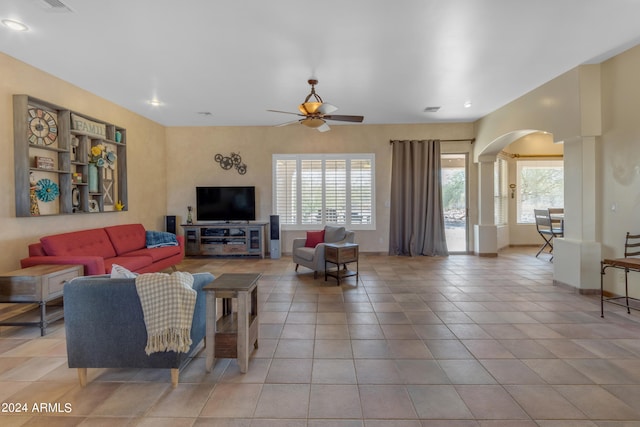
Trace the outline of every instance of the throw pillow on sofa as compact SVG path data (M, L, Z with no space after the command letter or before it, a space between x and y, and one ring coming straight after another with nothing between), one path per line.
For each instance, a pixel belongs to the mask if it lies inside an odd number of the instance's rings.
M117 264L112 264L110 278L134 278L138 275L123 267Z
M324 242L325 235L325 231L323 230L319 230L321 231L309 231L307 232L307 236L305 244L305 247L314 248L319 244Z

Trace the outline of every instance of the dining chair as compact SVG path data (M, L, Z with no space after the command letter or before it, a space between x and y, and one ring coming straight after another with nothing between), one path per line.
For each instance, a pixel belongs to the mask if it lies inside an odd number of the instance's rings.
M601 307L601 317L604 317L604 302L609 302L621 306L626 307L628 315L631 309L640 310L638 303L634 306L630 305L630 300L637 303L640 299L629 296L629 289L628 272L640 272L640 234L634 234L627 232L626 234L624 248L624 258L612 258L601 260L601 277L600 281ZM625 278L624 282L625 292L625 296L612 296L605 298L604 283L605 270L610 267L624 270ZM621 303L619 300L625 300Z
M543 238L544 242L536 254L536 258L542 253L545 248L549 247L549 253L552 254L553 250L553 239L557 237L563 237L563 221L557 222L552 221L550 213L550 209L534 209L534 212L537 230L541 237ZM553 255L550 260L553 260Z
M564 234L564 208L548 208L550 219L551 219L552 227L558 234Z

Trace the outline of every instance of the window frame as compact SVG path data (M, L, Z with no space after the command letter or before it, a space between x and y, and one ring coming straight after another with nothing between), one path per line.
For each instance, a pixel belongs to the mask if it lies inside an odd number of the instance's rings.
M531 214L532 218L531 221L523 221L521 213L522 209L522 194L523 188L522 181L522 170L528 163L530 167L537 167L542 168L544 163L549 163L548 168L558 167L551 164L556 163L562 166L563 176L563 189L564 187L564 160L555 158L537 158L535 159L517 159L515 163L516 179L517 187L515 209L516 223L520 225L535 225L535 219L533 216L533 208L531 208ZM545 206L533 207L537 209L558 208L564 207L564 189L562 194L563 200L562 204L556 204L552 206Z
M277 209L278 197L278 178L277 167L278 161L296 161L297 182L295 187L296 191L296 224L285 223L281 220L280 226L282 230L318 230L323 229L325 225L334 225L343 226L351 230L376 230L376 198L375 175L375 153L326 153L322 154L272 154L272 211L274 215L278 215ZM345 161L346 180L345 187L347 206L347 212L350 212L351 188L351 162L355 160L369 160L371 167L371 224L351 223L351 215L345 215L345 223L326 222L326 216L318 223L302 223L301 212L301 181L302 177L301 170L301 165L304 160L322 161L322 206L324 207L326 202L324 189L326 184L325 176L326 170L325 161Z

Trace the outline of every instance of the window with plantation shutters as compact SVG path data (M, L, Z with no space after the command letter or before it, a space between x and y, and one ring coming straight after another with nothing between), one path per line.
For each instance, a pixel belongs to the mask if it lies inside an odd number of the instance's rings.
M274 175L274 180L273 185L274 189L274 193L281 196L273 198L274 208L274 212L279 215L281 224L295 224L297 221L297 161L294 159L284 159L274 160L274 170L278 171Z
M279 215L281 224L284 229L301 229L320 228L326 225L341 225L358 229L373 229L375 225L374 219L374 154L316 154L284 155L274 154L273 159L273 192L274 214Z

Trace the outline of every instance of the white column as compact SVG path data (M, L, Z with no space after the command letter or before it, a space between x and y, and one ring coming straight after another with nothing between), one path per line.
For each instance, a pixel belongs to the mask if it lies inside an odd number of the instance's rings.
M480 161L479 166L479 207L478 224L474 226L474 251L476 255L483 256L497 256L498 241L497 238L497 228L495 224L494 209L494 168L495 158L490 161Z
M564 141L564 174L565 218L564 239L554 239L554 282L568 285L584 292L592 292L599 289L600 279L601 244L596 241L597 209L596 202L597 194L596 183L596 137L579 137Z

